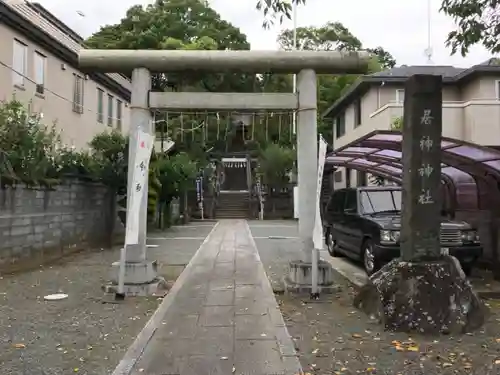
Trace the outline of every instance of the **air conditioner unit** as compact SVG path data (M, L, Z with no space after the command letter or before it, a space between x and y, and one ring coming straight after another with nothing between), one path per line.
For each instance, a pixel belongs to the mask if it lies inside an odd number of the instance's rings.
M61 63L61 70L66 70L67 68L65 63Z
M86 81L87 80L89 79L89 75L85 75L84 77Z
M42 84L36 84L36 93L43 95L44 93L44 85Z

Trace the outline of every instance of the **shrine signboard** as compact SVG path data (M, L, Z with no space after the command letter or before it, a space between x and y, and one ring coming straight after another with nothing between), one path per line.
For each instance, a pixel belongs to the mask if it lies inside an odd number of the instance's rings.
M404 116L402 149L403 169L403 177L401 245L401 256L404 261L411 261L429 259L439 257L441 253L440 242L441 210L442 206L441 189L441 148L442 126L442 77L434 75L414 75L407 80L405 88Z

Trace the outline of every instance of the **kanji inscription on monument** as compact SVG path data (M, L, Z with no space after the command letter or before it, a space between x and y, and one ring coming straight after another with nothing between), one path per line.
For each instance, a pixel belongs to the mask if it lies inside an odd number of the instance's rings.
M428 75L414 75L407 80L405 88L404 116L402 150L403 168L403 204L401 238L401 254L404 261L434 258L440 256L440 227L441 219L440 215L442 203L440 186L441 182L441 147L442 125L442 76Z

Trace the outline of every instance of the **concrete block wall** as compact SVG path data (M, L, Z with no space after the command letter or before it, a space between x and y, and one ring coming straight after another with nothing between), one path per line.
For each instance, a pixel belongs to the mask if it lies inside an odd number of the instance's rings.
M108 233L110 229L109 221L112 216L116 219L116 215L111 215L109 202L110 196L106 187L98 184L93 184L71 181L67 181L52 190L19 186L15 188L0 189L0 268L4 268L17 263L32 262L39 263L49 258L56 258L82 247L105 242L110 239Z

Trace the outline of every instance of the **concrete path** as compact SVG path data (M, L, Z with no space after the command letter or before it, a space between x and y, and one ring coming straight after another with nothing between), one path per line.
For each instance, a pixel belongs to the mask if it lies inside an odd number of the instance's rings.
M292 375L301 373L300 365L290 338L246 221L242 220L221 221L215 226L151 319L129 350L113 374L118 375L140 374L155 375L253 374L258 375Z

